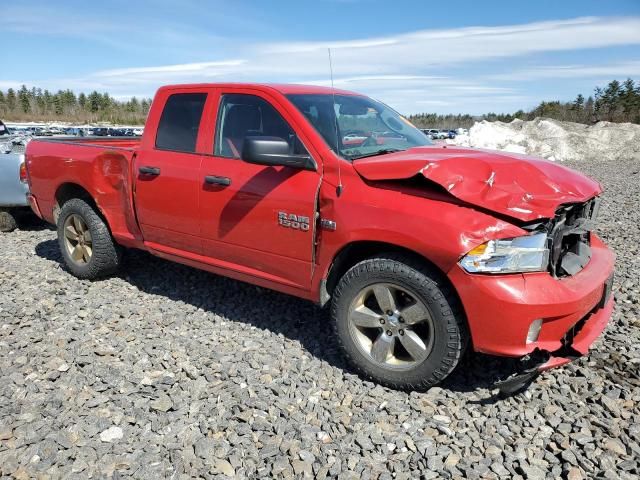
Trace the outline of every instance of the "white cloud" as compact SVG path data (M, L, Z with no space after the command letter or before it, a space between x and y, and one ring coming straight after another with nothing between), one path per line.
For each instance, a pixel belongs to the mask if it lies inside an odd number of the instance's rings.
M5 90L11 88L16 89L21 87L22 83L18 81L6 80L0 80L0 89Z
M260 45L236 45L226 58L215 58L200 62L102 70L81 77L51 80L34 80L27 83L47 86L58 85L62 88L108 91L118 97L144 92L150 96L161 84L182 82L233 81L287 82L329 84L329 66L327 48L331 47L336 86L360 91L374 96L407 113L433 106L448 104L447 108L469 111L470 106L515 105L517 101L531 101L512 85L497 84L496 80L527 80L531 78L580 76L579 72L595 74L615 71L629 76L639 70L640 61L629 61L613 69L597 65L534 68L529 71L500 73L505 64L494 64L497 73L490 77L469 74L474 64L541 53L640 44L640 17L584 17L572 19L493 27L472 27L418 31L395 35L356 39L348 41L282 42ZM466 66L464 75L458 71Z
M399 67L415 69L421 66L453 64L468 61L524 55L533 53L640 44L640 17L582 17L577 19L539 22L519 25L492 27L470 27L451 29L417 31L399 35L340 42L304 42L268 45L260 49L266 53L288 54L289 59L305 61L315 54L315 58L326 57L326 48L331 47L338 71L355 64L360 65L365 57L369 65L382 64L383 71L393 71ZM278 57L271 56L271 60L278 63Z
M94 42L100 44L97 50L106 46L119 50L144 54L154 53L160 47L164 52L180 53L200 51L211 51L211 45L226 46L227 39L208 31L195 28L191 25L180 24L172 19L168 21L156 17L153 12L146 13L143 24L137 16L127 15L117 9L112 9L108 14L71 8L59 2L50 2L38 5L20 5L14 3L0 7L0 33L6 33L3 38L11 39L14 32L33 36L45 42L52 37L65 37L80 42ZM229 20L225 15L220 14L220 21ZM72 42L65 44L73 46Z
M640 77L640 61L631 61L620 62L601 65L586 65L582 64L566 65L549 65L539 66L523 69L508 73L503 74L493 75L487 78L499 80L508 80L517 81L539 79L585 78L604 78L609 79L617 77Z
M140 74L168 74L179 73L184 74L214 71L219 68L230 67L238 67L246 62L243 60L227 60L229 61L211 62L205 62L186 64L169 65L152 67L139 67L107 70L96 72L95 76L109 77L126 76Z

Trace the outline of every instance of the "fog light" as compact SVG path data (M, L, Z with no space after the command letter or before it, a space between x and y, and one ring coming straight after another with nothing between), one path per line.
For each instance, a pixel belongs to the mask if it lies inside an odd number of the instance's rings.
M542 324L542 319L535 319L530 325L526 339L526 343L532 343L537 341L539 336Z

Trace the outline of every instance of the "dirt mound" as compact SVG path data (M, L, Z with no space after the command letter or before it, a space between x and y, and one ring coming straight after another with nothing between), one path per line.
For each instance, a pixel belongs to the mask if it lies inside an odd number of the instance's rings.
M594 125L565 122L544 118L537 118L531 121L515 120L510 123L482 121L474 124L467 136L460 136L451 142L459 145L507 151L532 155L554 160L580 161L586 158L595 158L606 161L622 158L640 158L640 124L600 122Z

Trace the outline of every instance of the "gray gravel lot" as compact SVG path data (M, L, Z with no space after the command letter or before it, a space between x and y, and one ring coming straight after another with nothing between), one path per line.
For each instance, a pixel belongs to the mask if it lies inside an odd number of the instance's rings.
M160 260L142 252L129 253L126 269L119 277L97 282L78 281L62 268L54 231L33 224L0 238L0 474L4 477L79 478L130 477L139 478L238 478L299 477L372 479L433 478L638 478L640 474L640 281L640 161L594 162L573 165L600 180L606 189L598 230L618 253L615 314L610 326L589 357L542 375L525 392L502 399L489 387L508 367L508 361L470 354L445 385L422 394L395 392L362 380L348 371L335 347L326 311L300 300Z

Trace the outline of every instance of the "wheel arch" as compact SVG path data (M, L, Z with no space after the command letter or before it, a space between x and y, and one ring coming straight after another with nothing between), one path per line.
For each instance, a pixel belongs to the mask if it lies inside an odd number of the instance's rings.
M416 252L402 246L377 242L367 242L347 245L351 251L342 252L342 264L336 264L333 270L335 289L330 311L334 332L351 365L365 378L395 389L414 390L423 390L444 380L458 365L470 343L468 322L457 293L444 273L433 262ZM351 313L354 301L360 293L374 285L394 284L394 278L398 278L398 286L401 291L407 286L411 296L418 300L411 290L420 295L433 320L431 332L427 338L431 338L433 347L413 365L405 370L396 370L380 364L380 358L370 359L375 345L370 345L372 351L366 351L353 335ZM382 320L385 312L378 300L378 307L369 313L375 324L371 326L373 335L365 334L375 344L381 338L392 338L383 342L383 359L389 354L395 355L396 340L406 333L407 329L414 331L414 336L418 334L410 322L406 327L393 322L387 327ZM341 277L339 273L347 270L354 261L357 268ZM404 358L408 351L406 344L400 340L405 350L400 350L400 358ZM427 344L425 337L421 337L422 343ZM364 261L356 261L364 255ZM409 357L416 358L409 352Z
M328 274L321 284L320 299L320 305L325 306L331 298L334 290L341 277L352 267L361 261L378 255L391 253L404 255L417 263L426 267L437 275L439 280L452 290L455 296L460 300L454 285L452 283L444 271L428 258L421 254L408 248L396 244L378 241L354 241L342 247L335 255L328 270Z
M59 213L63 205L68 201L75 198L81 199L87 202L103 220L109 227L109 223L106 218L106 217L89 191L79 184L72 182L65 182L58 186L55 193L55 201L53 211L53 215L54 223L57 223Z

